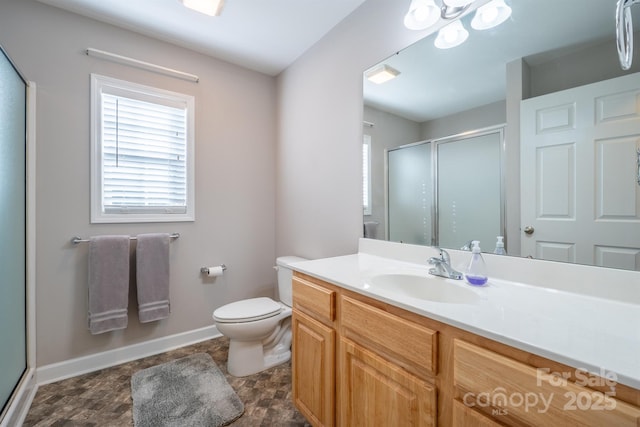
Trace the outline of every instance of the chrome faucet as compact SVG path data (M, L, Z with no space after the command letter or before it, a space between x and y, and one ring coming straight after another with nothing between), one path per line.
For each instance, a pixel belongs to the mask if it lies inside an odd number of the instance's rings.
M428 263L435 266L429 270L429 274L457 280L462 280L462 274L451 267L450 262L450 257L448 253L444 249L438 248L434 248L439 251L440 257L433 257L429 258Z
M473 242L474 240L472 239L465 243L466 244L459 249L465 251L470 251L472 250Z

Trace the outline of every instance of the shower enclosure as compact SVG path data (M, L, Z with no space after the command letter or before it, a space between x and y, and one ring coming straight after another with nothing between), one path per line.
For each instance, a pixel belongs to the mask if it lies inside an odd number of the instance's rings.
M475 131L441 139L419 142L387 150L387 220L388 240L407 243L438 246L459 249L472 240L480 240L483 251L492 251L498 235L504 235L504 203L502 175L503 127Z
M27 371L27 347L26 242L26 166L27 84L0 45L0 255L0 408L0 422L6 416L13 397Z

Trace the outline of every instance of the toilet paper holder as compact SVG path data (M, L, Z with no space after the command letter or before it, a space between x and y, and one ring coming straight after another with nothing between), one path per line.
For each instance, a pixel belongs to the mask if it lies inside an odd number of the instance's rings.
M201 267L200 271L202 274L206 274L208 275L210 271L209 269L213 267ZM225 271L227 268L225 264L218 265L223 270L221 271Z

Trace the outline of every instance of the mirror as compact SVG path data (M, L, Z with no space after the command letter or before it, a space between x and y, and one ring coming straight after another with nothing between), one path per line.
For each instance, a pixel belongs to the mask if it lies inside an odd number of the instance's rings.
M395 196L389 193L389 154L404 146L436 143L489 129L501 128L504 132L501 183L504 221L501 225L508 254L640 271L640 190L636 149L640 150L640 112L640 83L635 75L640 69L640 55L637 50L632 68L623 72L618 59L615 37L615 1L589 0L521 0L510 2L512 17L493 29L481 31L470 29L473 12L460 19L470 35L462 45L444 50L434 47L435 33L368 69L384 64L401 72L396 78L385 83L375 84L363 78L364 103L363 132L370 144L365 154L364 193L370 179L367 208L363 217L365 237L390 239L389 202ZM608 91L592 96L588 116L607 124L614 136L591 135L586 151L580 142L587 139L579 122L583 109L572 97L584 90L599 90L603 84ZM437 233L438 191L442 189L434 177L430 213L422 219ZM458 218L458 229L483 228L479 224ZM640 6L631 9L636 29L640 24ZM541 132L561 138L551 142L534 137ZM481 243L484 252L493 252L496 240ZM458 176L473 177L468 168L458 170ZM592 171L582 175L585 164L596 164ZM604 223L614 228L614 232L598 231ZM570 228L575 235L567 237L561 233ZM458 240L448 246L460 249ZM636 48L640 43L640 34L636 34ZM544 118L547 128L538 127ZM563 125L573 131L563 133ZM615 134L624 127L626 134ZM585 193L590 202L581 201Z

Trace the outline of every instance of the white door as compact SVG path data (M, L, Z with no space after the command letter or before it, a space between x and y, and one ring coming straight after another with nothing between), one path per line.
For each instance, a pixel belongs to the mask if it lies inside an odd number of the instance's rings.
M635 270L640 270L640 192L638 154L640 147L640 72L613 79L522 101L521 110L521 255L536 258Z

